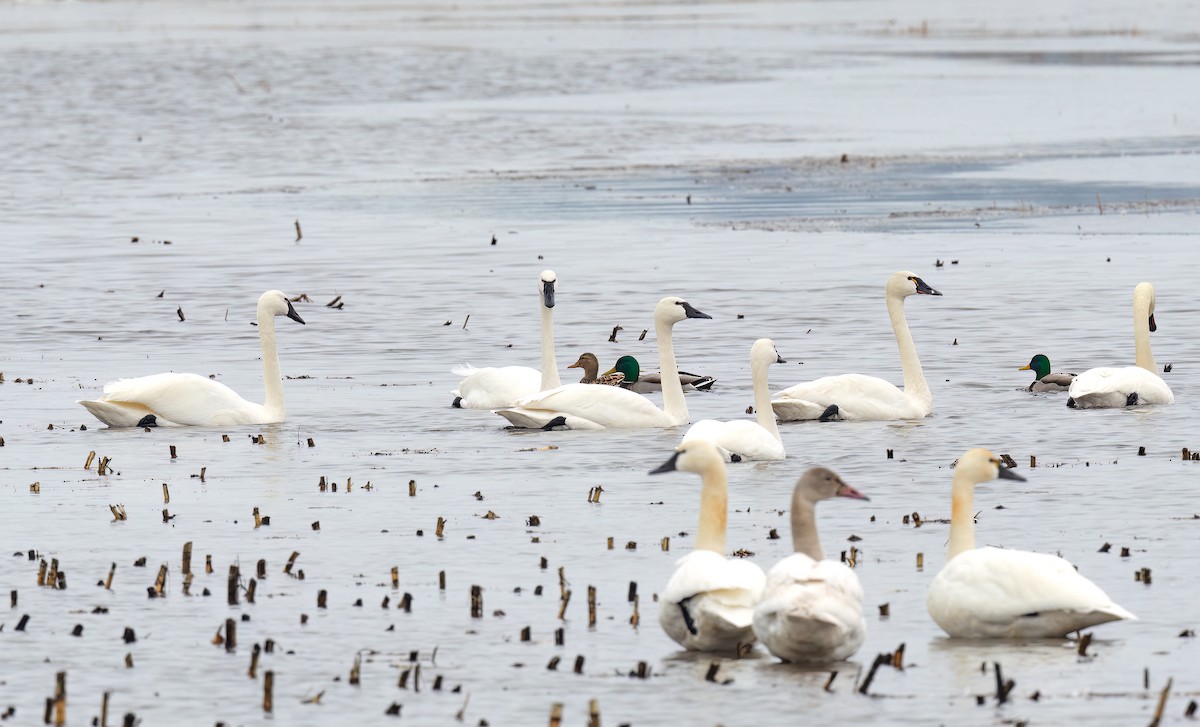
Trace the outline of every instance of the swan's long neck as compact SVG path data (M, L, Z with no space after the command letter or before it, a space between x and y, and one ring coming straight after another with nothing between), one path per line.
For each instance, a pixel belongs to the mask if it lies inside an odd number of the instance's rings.
M932 399L904 313L904 298L900 296L888 295L886 299L887 309L897 342L903 372L905 393L918 398L931 406Z
M553 330L553 309L541 304L541 387L543 391L554 388L559 387L561 383L555 357L555 348Z
M815 505L803 497L797 496L793 498L791 509L791 523L793 550L797 553L802 553L817 561L823 560L824 556L818 535L815 517Z
M952 486L952 510L947 561L961 553L975 548L973 508L973 495L974 483L968 473L961 471L956 471Z
M782 441L772 406L768 383L769 362L765 360L752 360L751 364L754 395L754 403L758 424L765 429L778 441Z
M727 476L721 462L703 471L699 524L694 549L713 551L724 555L726 550L727 488Z
M267 311L259 309L256 316L262 352L265 398L265 407L272 416L282 421L285 414L282 379L279 365L275 329L275 316Z
M664 407L665 412L675 425L685 424L690 420L673 349L672 334L672 322L656 319L655 326L658 343Z
M1149 301L1142 297L1138 297L1135 301L1134 310L1134 325L1136 360L1136 365L1153 373L1158 374L1158 369L1151 348L1149 324Z

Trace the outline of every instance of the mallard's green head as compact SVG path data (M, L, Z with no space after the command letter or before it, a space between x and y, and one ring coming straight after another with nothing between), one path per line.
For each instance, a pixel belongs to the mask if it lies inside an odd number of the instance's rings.
M632 356L625 355L619 358L616 362L613 368L605 372L606 375L616 372L622 373L625 377L623 384L637 383L640 372L640 367L638 361Z
M1033 370L1035 374L1036 379L1040 380L1051 372L1051 366L1048 357L1042 354L1037 354L1031 360L1029 364L1020 368L1019 370Z

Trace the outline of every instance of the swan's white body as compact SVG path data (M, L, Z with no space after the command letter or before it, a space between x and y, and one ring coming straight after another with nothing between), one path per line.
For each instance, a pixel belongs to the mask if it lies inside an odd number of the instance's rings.
M837 407L837 417L847 420L888 420L925 418L932 412L932 396L924 375L904 313L904 298L916 294L940 295L912 272L895 272L888 280L885 295L887 310L898 345L904 378L904 388L900 389L884 379L858 374L848 374L824 377L796 385L779 392L771 403L777 417L783 421L819 419L832 405Z
M1136 394L1136 404L1174 404L1173 392L1157 372L1157 366L1152 353L1149 333L1157 328L1154 322L1155 294L1152 284L1144 282L1136 286L1134 296L1134 334L1136 358L1136 366L1092 368L1075 377L1068 390L1069 398L1068 405L1074 408L1120 408L1130 404L1131 395Z
M754 608L762 591L765 576L758 566L748 561L725 558L727 503L727 483L724 459L713 444L702 441L681 444L673 458L653 472L677 470L699 473L702 478L700 516L694 550L679 560L675 571L659 596L659 622L669 637L688 650L712 652L736 652L755 641L752 626Z
M1098 587L1076 571L1070 563L1059 557L1031 552L987 547L975 550L973 507L973 491L975 484L992 480L998 476L1010 479L1023 479L1000 467L996 456L987 450L971 449L959 459L953 479L953 505L947 562L935 578L928 593L927 608L934 621L953 638L1062 638L1071 632L1111 621L1136 618L1133 614L1116 604Z
M783 559L768 571L762 595L754 613L753 625L756 636L773 655L790 662L840 661L853 655L860 647L866 636L866 624L862 609L863 591L856 573L844 564L824 559L815 523L815 505L818 501L835 497L867 498L843 482L835 473L823 468L812 468L800 479L793 492L791 515L794 554Z
M284 315L303 323L287 298L281 291L266 291L258 301L256 320L261 343L264 374L265 404L257 404L244 399L227 386L204 376L187 373L165 373L111 382L104 387L104 396L95 401L77 401L98 419L112 427L132 427L144 422L149 415L154 417L150 422L159 426L191 425L196 426L224 426L281 422L286 419L275 335L274 317Z
M489 367L477 368L468 364L452 368L451 372L463 377L457 389L450 392L455 396L454 407L474 409L493 409L510 406L519 400L545 390L557 387L561 384L556 362L553 329L553 313L556 276L553 271L544 270L539 277L539 288L541 331L541 370L523 366Z
M750 359L757 421L743 420L702 420L694 424L683 437L684 442L702 439L717 445L729 460L729 455L735 454L746 460L784 460L786 454L771 405L768 383L768 367L774 363L784 363L771 339L759 339L752 346Z
M496 413L508 420L512 426L522 428L543 428L556 421L571 429L638 428L679 426L688 422L687 407L677 369L672 341L672 327L676 322L691 317L710 318L693 308L681 298L668 297L660 300L655 309L655 326L663 375L663 391L664 409L660 409L645 397L623 388L574 383L550 389L520 400L512 407L499 409Z

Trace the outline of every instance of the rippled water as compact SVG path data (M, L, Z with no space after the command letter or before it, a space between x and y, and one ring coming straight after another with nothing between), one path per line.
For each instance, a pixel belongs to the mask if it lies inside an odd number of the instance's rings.
M378 723L394 701L410 723L542 724L559 701L567 724L581 724L594 697L606 724L792 724L800 713L819 723L1148 723L1160 689L1174 676L1168 723L1196 696L1195 611L1196 475L1179 450L1194 448L1198 308L1192 288L1200 177L1196 156L1197 5L1137 10L1108 2L1068 16L1030 2L972 11L955 4L565 3L150 5L118 3L0 4L0 205L5 303L0 312L0 493L0 587L20 599L0 620L0 710L33 724L60 670L68 672L69 724L88 724L109 690L112 716L133 711L148 724L247 724L261 719L262 670L275 671L275 716L287 724ZM828 553L858 547L870 629L866 645L826 692L827 672L804 672L765 656L721 661L717 684L703 680L713 658L683 654L659 631L654 596L695 530L698 482L686 474L649 478L683 431L512 432L492 413L450 409L453 363L537 365L536 275L545 267L559 274L556 337L561 368L587 349L607 363L627 352L654 366L650 311L659 296L677 293L713 317L676 326L680 366L719 377L713 392L688 396L692 419L740 416L751 400L747 349L756 337L772 337L788 364L772 367L773 388L848 370L901 379L881 289L892 270L913 269L945 297L909 299L907 313L935 398L935 416L917 423L785 424L786 462L732 467L729 542L766 567L787 553L785 508L796 476L810 464L831 465L872 500L823 504L818 519ZM953 643L924 613L924 592L943 560L946 524L904 525L903 516L948 517L950 462L972 445L1012 454L1029 480L979 489L979 541L1062 554L1142 620L1099 627L1085 660L1068 643ZM253 399L262 391L252 304L267 287L312 298L296 307L308 324L278 326L289 418L283 425L224 429L105 430L74 404L114 378L172 370L211 374ZM1131 363L1131 288L1144 279L1158 287L1155 352L1178 399L1174 407L1074 412L1058 397L1022 393L1031 354L1048 353L1057 370ZM240 562L244 585L260 558L268 564L254 604L225 604L227 567ZM906 669L881 669L866 698L854 692L855 672L904 643ZM183 595L179 556L186 541L215 567ZM37 588L30 549L67 571L67 591ZM975 700L994 691L993 661L1017 684L1008 704ZM235 653L210 643L227 617L241 618ZM279 644L249 679L250 648L268 638ZM170 566L166 599L145 598L162 563ZM82 469L89 450L113 459L111 476ZM396 685L416 651L421 691ZM639 584L641 626L630 626L629 582ZM483 587L484 618L470 617L471 586ZM587 626L586 588L596 586L598 623ZM559 568L573 594L559 621ZM357 653L363 656L361 685L346 683ZM130 519L113 524L107 505L120 502ZM281 573L293 550L303 581ZM337 493L317 491L321 476L341 484ZM96 586L117 563L111 591ZM254 506L272 522L255 530ZM411 614L394 607L409 592Z

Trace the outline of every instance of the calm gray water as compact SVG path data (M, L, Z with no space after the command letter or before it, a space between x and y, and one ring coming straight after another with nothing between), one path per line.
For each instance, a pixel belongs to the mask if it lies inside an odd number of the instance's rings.
M58 670L68 672L68 724L87 725L111 691L110 724L132 711L149 724L260 723L263 670L275 671L274 719L282 724L380 724L394 701L404 722L539 725L562 702L566 724L586 724L589 698L609 725L855 723L892 724L1146 724L1169 677L1175 680L1163 721L1176 724L1199 691L1195 639L1179 635L1197 627L1195 463L1179 461L1181 447L1197 449L1195 252L1200 194L1197 3L1135 9L1113 1L1057 9L1027 1L986 8L880 3L318 4L0 3L0 286L0 437L0 593L17 590L19 605L0 616L0 712L37 724ZM676 326L680 365L720 378L714 392L688 396L692 419L740 417L751 400L747 350L756 337L772 337L789 364L772 367L772 388L850 370L901 380L881 287L892 270L913 269L945 297L909 299L907 313L936 400L925 422L784 425L788 461L731 468L730 542L766 568L787 553L785 509L796 477L813 463L834 467L872 501L825 503L818 517L827 552L858 546L870 631L863 649L825 692L828 675L774 663L767 655L720 660L720 684L703 680L713 658L683 654L659 631L654 599L695 530L698 480L686 475L648 477L683 435L681 431L513 433L492 413L450 409L451 365L538 364L536 276L547 267L560 277L556 332L560 368L588 349L607 363L628 352L654 367L654 336L638 341L658 297L676 293L714 318ZM951 462L974 445L1013 455L1029 481L979 488L979 541L1061 554L1142 620L1099 627L1086 659L1065 643L960 643L944 638L924 610L925 591L944 558L946 524L903 525L905 514L948 518ZM309 325L278 325L289 417L284 425L222 429L105 430L76 404L115 378L172 370L214 375L252 400L262 392L253 302L268 287L312 298L296 307ZM1029 396L1020 366L1042 351L1063 371L1132 363L1131 289L1143 279L1158 287L1155 353L1178 399L1175 407L1071 412L1061 396ZM225 604L227 568L240 562L244 583L260 558L268 564L254 604ZM905 670L881 669L865 697L853 685L875 656L904 643ZM67 591L38 589L30 549L67 571ZM182 594L181 549L190 540L196 570L210 554L215 569ZM995 692L994 661L1017 683L1009 703L975 699ZM211 643L228 616L241 620L235 653ZM278 645L249 679L250 649L269 638ZM166 599L145 597L162 563L170 567ZM89 451L112 458L113 475L82 469ZM421 691L396 686L416 651ZM629 582L639 584L641 625L630 626ZM558 568L574 594L560 622ZM471 586L483 587L484 618L470 617ZM588 627L586 588L596 587L598 622ZM347 684L355 655L362 655L361 685ZM293 550L303 581L281 572ZM114 524L107 505L120 503L130 519ZM337 493L317 491L321 476L341 484ZM111 591L96 586L117 563ZM253 507L272 521L254 530ZM644 661L651 678L629 678Z

